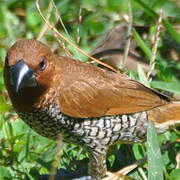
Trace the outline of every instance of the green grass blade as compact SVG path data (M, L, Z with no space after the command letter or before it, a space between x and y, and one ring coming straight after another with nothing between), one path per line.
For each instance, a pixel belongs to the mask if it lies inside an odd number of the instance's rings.
M152 17L154 19L156 19L160 16L154 11L152 11L154 10L150 8L150 7L140 0L133 0L140 5L148 15Z
M148 58L150 60L152 56L152 54L151 50L142 39L134 28L132 30L132 34L134 38L137 43L141 48Z
M163 24L164 26L172 37L179 43L180 43L180 35L170 23L168 20L169 19L163 19ZM153 9L153 8L150 7L140 0L133 0L140 5L149 16L156 20L160 17L159 16Z
M150 87L149 81L148 80L143 70L142 66L138 64L138 69L137 67L139 79L141 83L142 83L148 87Z
M147 146L148 164L148 180L163 180L163 164L162 160L161 153L159 145L157 138L157 136L155 128L152 122L150 121L148 122L147 137Z
M164 19L163 22L163 24L168 31L171 36L179 43L180 43L180 35L169 22L168 19Z

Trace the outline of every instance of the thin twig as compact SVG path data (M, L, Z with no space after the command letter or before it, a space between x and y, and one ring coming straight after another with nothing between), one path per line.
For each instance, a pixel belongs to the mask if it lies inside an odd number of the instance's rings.
M47 23L44 23L44 24L37 38L35 39L40 40L41 39L48 29L48 27ZM48 21L50 17L51 17L52 7L52 1L50 1L48 6L48 10L46 18Z
M58 38L57 34L54 34L55 37L57 37L57 40L62 48L64 49L66 56L71 57L72 57L72 55L70 51L66 48L65 44L62 40L58 39Z
M50 29L58 36L68 43L76 49L81 53L87 57L108 68L115 72L119 72L118 71L114 69L114 68L109 65L108 65L105 63L104 63L97 59L92 57L86 53L81 49L78 47L67 38L60 33L58 31L55 27L51 24L50 23L44 16L42 13L42 12L39 5L39 0L36 0L36 6L38 10L40 15L46 23L48 25L49 29Z
M122 62L122 67L123 69L126 63L129 51L131 40L132 36L131 35L132 24L133 20L132 9L131 4L131 0L128 0L128 11L129 19L127 33L127 39L124 51L124 54Z
M162 8L160 11L160 15L158 20L157 23L157 32L154 38L153 39L152 55L150 62L150 69L148 73L147 74L147 78L150 82L152 80L150 76L152 73L155 67L156 60L156 56L157 52L158 44L160 37L160 35L162 27L163 12Z
M63 28L63 29L65 32L68 38L72 41L72 40L66 27L64 23L63 22L62 17L61 19L61 15L57 8L55 2L54 4L54 0L51 0L53 4L53 6L55 9L55 14L57 18L60 22L60 23ZM72 55L68 49L66 47L64 43L65 42L60 41L62 40L57 39L61 45L62 45L64 50L65 50L65 54L70 57L72 57ZM55 33L54 35L58 38L58 37Z
M65 32L68 36L69 39L70 37L70 36L62 20L60 13L57 9L56 4L55 6L54 0L51 0L54 8L55 8L55 11L56 15L58 18Z
M40 40L41 39L48 29L49 28L46 22L45 22L37 38L35 39ZM53 1L52 0L49 2L47 15L46 18L48 22L50 18L52 13L53 5ZM60 45L64 50L66 55L70 57L71 57L71 53L69 52L65 46L64 42L63 42L58 39L57 39ZM55 37L58 37L56 36L58 35L54 34Z
M62 27L63 27L63 29L68 36L69 39L70 37L70 36L67 30L67 29L64 24L61 17L60 13L57 8L55 2L54 4L54 0L51 0L53 6L55 10L55 14L57 18L60 22ZM65 53L68 57L72 57L72 55L68 49L66 48L65 44L62 40L58 39L57 33L56 35L54 32L54 36L57 37L57 40L63 49L64 49Z

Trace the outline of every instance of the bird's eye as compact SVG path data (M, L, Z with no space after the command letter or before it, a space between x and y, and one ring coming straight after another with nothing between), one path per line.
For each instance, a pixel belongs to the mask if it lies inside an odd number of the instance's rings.
M42 71L46 68L47 64L47 63L45 59L41 59L43 60L39 63L39 69Z

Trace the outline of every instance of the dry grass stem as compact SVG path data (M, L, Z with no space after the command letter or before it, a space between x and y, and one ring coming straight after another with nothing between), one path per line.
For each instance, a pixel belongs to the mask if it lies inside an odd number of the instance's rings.
M45 22L37 38L35 39L40 40L41 39L48 29L48 26ZM48 21L51 16L52 9L53 5L52 7L52 1L50 1L48 6L48 10L46 18Z
M54 0L51 0L54 8L55 8L55 13L61 24L65 32L68 36L69 39L70 37L70 36L62 20L61 15L60 15L58 10L57 9L56 4L55 6Z
M128 0L127 5L128 3L128 13L129 19L127 31L127 39L124 51L124 54L122 62L122 67L123 69L125 65L127 60L130 46L132 35L131 37L132 24L133 20L132 9L131 4L131 0Z
M54 4L54 0L51 0L53 7L55 10L55 12L54 12L58 22L59 19L61 25L63 28L63 29L68 36L69 40L70 38L70 36L63 22L60 14L57 8L55 2ZM56 38L57 36L57 40L62 48L64 49L66 56L71 57L72 57L72 55L68 49L67 49L65 44L62 40L58 39L58 38L57 34L53 33Z
M54 26L55 25L53 25L46 19L42 13L42 12L39 5L39 0L36 0L36 6L40 15L48 26L50 30L51 29L57 36L58 37L59 37L65 41L72 46L82 54L94 61L95 61L100 64L115 72L119 72L118 71L114 69L114 68L109 65L108 65L105 63L104 63L97 59L92 57L85 52L74 44L74 43L64 36L59 32L58 31Z
M157 23L157 32L154 38L153 39L152 55L150 62L150 69L148 73L147 74L147 78L150 82L152 80L150 76L152 73L155 67L156 56L157 52L158 43L160 38L160 34L162 29L162 23L163 15L163 11L161 8L160 13L160 15L158 20Z

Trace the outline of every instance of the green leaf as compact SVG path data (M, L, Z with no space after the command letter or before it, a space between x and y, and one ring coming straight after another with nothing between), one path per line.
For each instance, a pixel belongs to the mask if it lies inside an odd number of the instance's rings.
M23 163L22 162L26 159L27 159L27 158L29 154L29 148L30 150L29 146L30 142L30 138L31 130L29 130L27 135L26 138L26 142L25 140L26 144L22 147L24 148L19 152L18 157L19 162Z
M108 8L112 10L113 11L118 11L120 9L121 5L121 1L117 0L108 0L107 2Z
M180 178L180 169L174 169L170 174L170 175L172 179L173 180L179 180Z
M141 82L148 87L150 87L149 81L148 80L143 70L141 65L139 63L138 66L138 74L140 82Z
M37 11L36 13L33 9L33 11L29 11L27 15L27 24L32 27L39 25L41 23L41 19L38 13Z
M167 82L157 81L153 81L150 83L152 87L158 89L168 91L174 93L180 94L180 83L174 82Z
M143 149L142 148L139 144L134 144L133 147L133 152L136 159L138 160L144 157Z
M9 140L14 138L13 134L13 130L14 131L12 127L12 123L8 122L6 122L4 127L5 129L5 135Z
M109 162L111 167L113 166L115 159L115 155L113 154L109 156L108 159Z
M147 137L147 147L148 165L148 179L151 180L163 180L163 164L162 160L161 153L159 145L157 138L157 136L155 128L152 122L150 121L148 122Z
M2 103L0 105L0 113L4 113L7 112L12 111L12 106L10 104Z
M12 178L10 173L8 169L2 166L0 166L0 179L2 180L7 178L10 179Z

